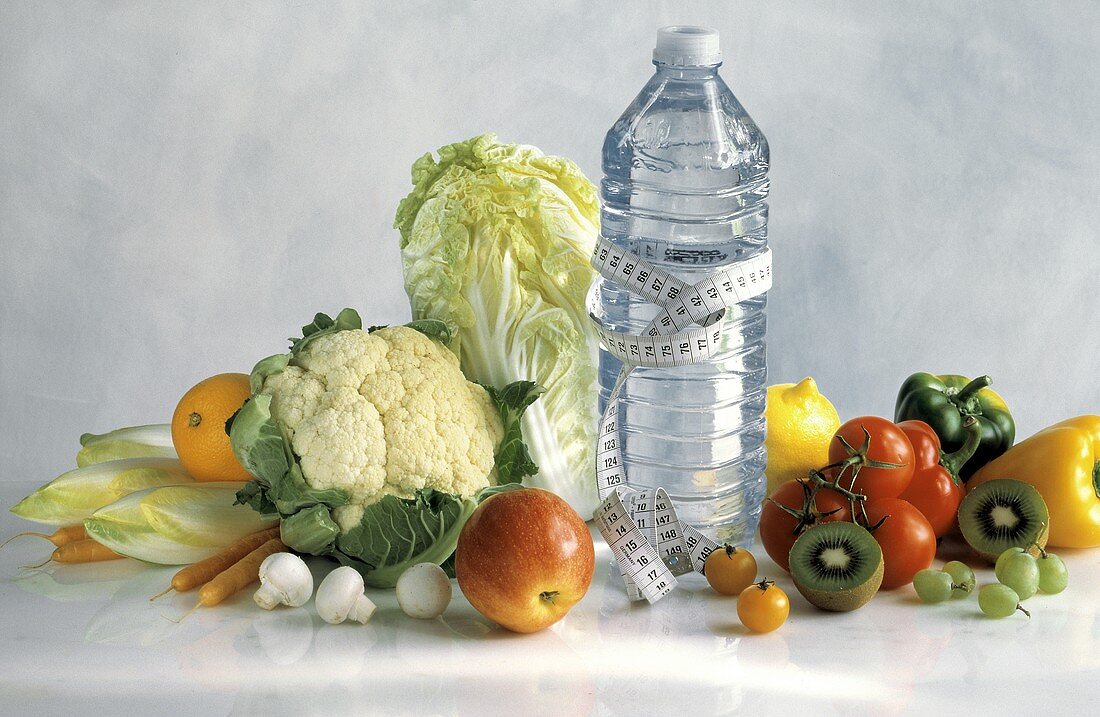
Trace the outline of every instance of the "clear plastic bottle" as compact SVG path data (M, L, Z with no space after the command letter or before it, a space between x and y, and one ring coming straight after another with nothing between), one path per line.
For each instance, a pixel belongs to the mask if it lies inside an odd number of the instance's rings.
M721 60L717 31L698 27L668 27L660 29L654 54L655 74L607 134L603 145L602 236L648 260L691 284L728 264L763 252L767 246L767 207L769 152L765 137L717 73ZM679 516L711 537L744 545L752 542L764 496L766 363L765 353L766 295L729 308L723 320L725 332L721 350L710 362L675 368L635 368L620 393L619 432L625 467L631 486L662 486L674 500ZM610 329L640 333L657 312L657 307L600 278L601 287L600 321ZM600 404L603 411L622 365L603 349L600 354Z

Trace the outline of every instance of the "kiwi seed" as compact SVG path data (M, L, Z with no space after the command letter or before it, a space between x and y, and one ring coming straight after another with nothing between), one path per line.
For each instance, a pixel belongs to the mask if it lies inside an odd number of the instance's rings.
M855 610L868 602L878 590L882 581L884 566L882 551L874 537L863 527L853 523L841 522L828 522L811 527L796 540L790 552L790 569L796 588L812 604L824 610L840 612Z
M985 482L971 488L959 507L959 526L965 540L982 557L992 562L1009 547L1020 547L1037 555L1039 546L1045 546L1048 532L1049 514L1044 499L1034 487L1021 481L1005 478Z

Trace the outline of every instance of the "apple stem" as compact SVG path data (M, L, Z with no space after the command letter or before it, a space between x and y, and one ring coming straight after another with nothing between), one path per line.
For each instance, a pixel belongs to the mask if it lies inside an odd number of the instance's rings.
M539 594L539 598L546 602L553 603L555 598L559 595L559 591L545 591Z

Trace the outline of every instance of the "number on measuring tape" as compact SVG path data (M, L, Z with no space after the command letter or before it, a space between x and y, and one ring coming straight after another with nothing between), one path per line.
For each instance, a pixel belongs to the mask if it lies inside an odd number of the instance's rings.
M589 312L604 347L624 364L601 420L596 460L598 493L601 501L593 516L597 527L615 556L629 599L655 602L676 587L676 576L695 570L701 572L707 556L719 546L691 526L680 522L672 503L662 488L638 490L630 487L622 462L617 422L619 393L629 373L637 366L660 368L688 365L711 359L719 350L734 348L740 336L725 336L720 322L729 306L759 296L772 286L770 249L728 266L690 286L649 261L601 238L593 251L592 264L602 276L661 308L640 335L606 329L596 318L595 306L600 300L598 285L589 293ZM656 248L645 245L646 253L656 255Z

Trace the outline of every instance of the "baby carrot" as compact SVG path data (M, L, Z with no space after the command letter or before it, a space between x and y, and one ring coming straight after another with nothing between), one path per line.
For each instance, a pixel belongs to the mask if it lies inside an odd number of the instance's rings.
M19 537L28 536L38 537L46 539L53 543L57 547L80 540L84 540L88 538L83 523L59 528L52 534L37 532L23 532L15 535L0 543L0 547L2 547L12 540Z
M258 581L258 569L263 560L272 554L286 550L286 546L278 538L271 539L252 551L204 585L199 592L199 605L210 607L218 604L247 586Z
M55 549L51 557L53 561L61 563L82 563L116 559L125 557L92 539L84 539L65 544Z
M205 584L269 540L280 537L278 526L248 535L210 557L181 569L174 575L170 587L149 600L155 600L171 591L185 592Z
M113 551L109 548L91 539L84 539L75 541L58 547L53 552L50 559L55 562L66 564L72 564L94 562L118 559L125 557Z

